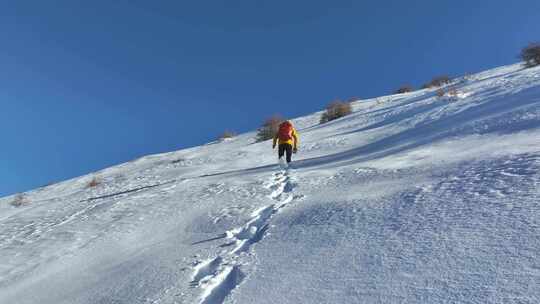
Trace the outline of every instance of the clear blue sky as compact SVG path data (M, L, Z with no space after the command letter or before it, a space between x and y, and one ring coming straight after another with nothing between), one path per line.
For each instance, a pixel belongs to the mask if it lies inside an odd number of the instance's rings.
M225 129L243 132L257 128L265 117L278 112L290 118L320 110L333 98L370 97L389 93L405 82L418 86L438 74L460 75L515 62L520 49L529 42L540 40L540 1L463 1L383 1L246 1L148 1L144 0L84 1L75 0L41 1L5 1L0 4L0 131L0 196L27 190L94 171L148 154L175 150L211 141Z

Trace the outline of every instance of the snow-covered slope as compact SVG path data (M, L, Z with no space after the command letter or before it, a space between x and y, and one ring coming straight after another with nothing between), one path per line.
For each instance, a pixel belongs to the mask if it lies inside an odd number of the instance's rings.
M291 170L280 170L269 142L254 143L254 131L229 140L165 154L148 156L86 176L27 192L20 207L11 206L15 197L0 198L0 303L433 303L540 303L540 68L523 70L520 65L510 65L460 79L453 85L459 93L439 98L433 89L354 102L354 114L319 126L320 112L294 120L301 137L300 149ZM101 182L97 187L86 187L95 175Z

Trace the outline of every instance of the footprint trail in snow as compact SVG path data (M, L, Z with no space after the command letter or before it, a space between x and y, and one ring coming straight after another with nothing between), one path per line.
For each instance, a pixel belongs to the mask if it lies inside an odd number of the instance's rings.
M245 254L249 254L252 246L262 240L270 227L270 221L275 214L282 208L286 206L296 198L292 193L295 187L295 183L291 179L289 170L282 170L273 174L271 182L267 187L272 191L269 196L274 202L255 211L248 222L242 226L236 228L225 232L227 242L219 246L232 249L223 252L214 258L202 262L195 266L194 273L192 277L191 286L201 288L202 294L200 304L211 304L222 303L225 299L242 281L246 276L241 269L242 264L238 259Z

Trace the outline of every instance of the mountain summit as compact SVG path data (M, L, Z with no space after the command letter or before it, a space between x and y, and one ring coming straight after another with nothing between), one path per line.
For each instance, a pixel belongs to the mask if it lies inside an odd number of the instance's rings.
M320 125L321 112L291 120L299 132L299 150L289 169L280 169L271 141L255 143L256 131L189 149L145 157L84 176L0 200L0 303L34 304L121 303L447 303L540 303L540 112L540 67L525 69L519 63L452 80L440 87L352 102L352 114Z

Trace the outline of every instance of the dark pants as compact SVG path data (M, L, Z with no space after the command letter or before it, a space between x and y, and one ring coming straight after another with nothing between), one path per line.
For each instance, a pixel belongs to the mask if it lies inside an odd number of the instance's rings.
M287 163L289 163L291 162L292 150L293 148L291 144L279 144L278 149L278 155L280 160L284 155L286 152L286 159Z

